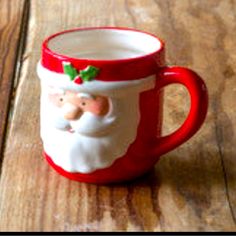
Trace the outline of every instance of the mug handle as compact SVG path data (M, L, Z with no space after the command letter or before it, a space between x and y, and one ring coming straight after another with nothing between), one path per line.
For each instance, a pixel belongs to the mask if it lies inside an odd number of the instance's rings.
M157 73L157 89L159 90L166 86L170 84L176 83L184 85L190 94L191 104L190 110L188 115L185 121L179 129L169 135L157 138L156 143L154 150L154 155L159 156L164 154L180 145L186 141L194 135L200 128L205 118L207 113L208 103L208 94L206 86L203 80L193 71L189 69L181 67L165 67L160 69Z

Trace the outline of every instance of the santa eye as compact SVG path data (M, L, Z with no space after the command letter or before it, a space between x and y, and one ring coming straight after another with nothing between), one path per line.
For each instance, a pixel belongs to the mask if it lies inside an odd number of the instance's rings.
M62 102L63 100L63 98L58 99Z
M87 104L84 102L82 102L81 105L84 106Z

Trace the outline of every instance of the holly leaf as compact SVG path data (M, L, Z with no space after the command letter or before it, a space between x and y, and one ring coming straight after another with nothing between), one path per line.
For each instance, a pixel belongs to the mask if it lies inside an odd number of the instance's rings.
M85 69L80 71L79 75L82 79L84 81L90 81L95 78L98 74L99 73L99 69L93 66L89 66Z
M63 70L65 74L69 75L71 81L73 81L78 74L77 70L72 66L70 62L63 62Z

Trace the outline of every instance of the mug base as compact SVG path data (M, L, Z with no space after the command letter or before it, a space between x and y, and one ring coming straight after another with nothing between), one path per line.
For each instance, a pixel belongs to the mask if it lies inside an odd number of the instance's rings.
M150 168L144 171L130 175L126 177L123 176L118 179L116 178L111 178L111 176L104 174L105 173L99 175L99 173L98 173L94 175L95 172L99 172L104 171L104 170L105 169L96 171L90 174L83 174L78 172L74 173L68 172L63 169L54 163L51 157L49 156L44 152L43 151L43 155L51 167L57 172L61 175L71 180L78 181L76 182L81 182L95 184L107 184L127 182L133 181L136 179L141 177L146 174L153 169L153 166Z

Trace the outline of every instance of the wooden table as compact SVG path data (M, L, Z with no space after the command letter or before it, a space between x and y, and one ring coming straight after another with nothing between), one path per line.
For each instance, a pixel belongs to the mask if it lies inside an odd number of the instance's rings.
M31 0L0 0L0 149L1 159L0 198L0 231L236 231L236 226L236 65L236 0L79 0ZM105 26L103 25L133 27L154 33L166 41L168 64L176 64L194 69L205 79L209 92L209 111L206 121L199 132L188 142L164 156L151 173L131 183L108 186L99 186L70 181L60 176L50 168L42 156L42 147L39 134L39 107L40 85L36 73L36 64L40 57L40 48L42 40L52 33L66 29L84 26ZM182 123L186 116L189 108L188 94L183 87L174 85L167 88L165 95L164 133L172 132Z

